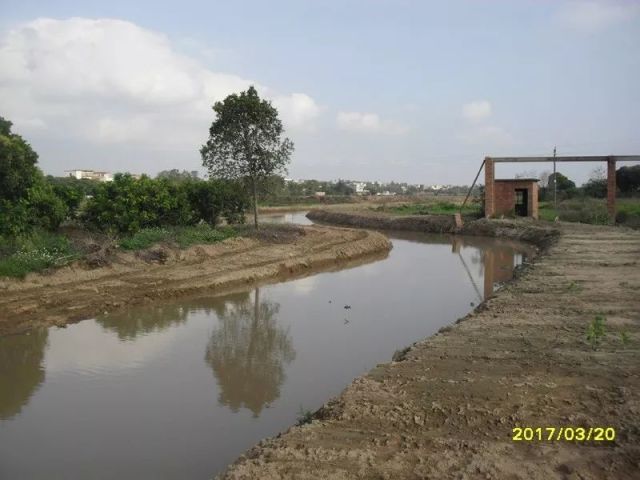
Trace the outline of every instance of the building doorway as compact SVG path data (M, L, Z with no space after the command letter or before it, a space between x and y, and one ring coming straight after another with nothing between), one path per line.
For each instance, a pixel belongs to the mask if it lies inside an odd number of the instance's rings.
M515 189L515 212L516 216L521 216L525 217L528 216L528 189Z

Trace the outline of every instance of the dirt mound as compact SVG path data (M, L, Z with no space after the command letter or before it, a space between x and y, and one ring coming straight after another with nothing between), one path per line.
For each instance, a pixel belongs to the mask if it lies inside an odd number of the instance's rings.
M465 224L462 228L457 230L456 233L464 235L486 236L490 237L505 238L531 243L543 249L548 248L560 238L560 228L556 225L542 223L531 219L505 220L499 220L479 219Z
M324 223L336 224L361 228L367 228L383 230L403 230L436 233L455 233L455 222L453 216L445 215L398 216L369 213L354 213L314 209L308 212L307 217L312 220Z

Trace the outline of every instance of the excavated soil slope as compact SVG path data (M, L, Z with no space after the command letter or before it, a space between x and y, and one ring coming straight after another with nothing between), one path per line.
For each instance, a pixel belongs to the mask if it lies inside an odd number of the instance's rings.
M391 247L389 240L382 234L360 230L311 226L298 229L298 233L285 241L254 238L235 238L213 245L203 245L181 250L164 246L136 254L119 252L107 267L93 268L78 264L60 269L49 275L30 274L25 280L0 280L0 335L21 332L37 326L61 325L86 318L127 305L207 292L220 293L262 281L280 280L295 276L307 275L318 269L343 268L353 262L362 262L386 256Z
M264 440L238 460L220 477L228 479L336 479L359 478L402 479L426 478L565 479L638 479L640 462L640 232L615 228L561 224L562 236L519 277L461 321L420 342L388 364L380 365L368 374L355 380L339 397L318 410L312 423L294 428L276 438ZM615 427L615 442L512 441L512 428L517 426L546 427ZM595 350L586 340L586 329L598 313L606 316L604 337Z

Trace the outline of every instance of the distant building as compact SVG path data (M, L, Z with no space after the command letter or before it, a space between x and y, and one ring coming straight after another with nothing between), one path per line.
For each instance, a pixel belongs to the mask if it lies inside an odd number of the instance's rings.
M109 172L105 172L89 170L82 170L78 169L76 170L70 170L65 172L69 174L68 176L73 177L77 179L86 179L99 181L104 182L108 182L113 181L113 175Z
M366 189L366 185L368 185L364 182L354 182L353 181L352 186L354 189L356 194L362 195L368 193Z

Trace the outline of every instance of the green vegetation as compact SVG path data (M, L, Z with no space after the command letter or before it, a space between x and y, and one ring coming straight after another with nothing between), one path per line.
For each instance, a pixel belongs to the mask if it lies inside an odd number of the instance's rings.
M553 202L540 202L539 209L539 215L541 219L552 221L557 217L564 221L604 225L608 224L608 214L605 200L589 198L577 198L567 200L559 201L557 210L553 210Z
M600 343L606 334L605 324L606 318L602 315L596 315L594 319L589 325L587 329L587 333L586 337L589 342L594 350L598 347Z
M242 179L250 183L253 199L254 223L258 229L258 184L272 175L286 171L286 166L294 149L294 144L287 138L281 139L284 130L276 108L268 101L260 99L256 90L252 85L247 91L227 96L222 102L216 102L213 107L216 117L211 125L209 138L201 150L203 165L208 168L211 178Z
M574 198L566 200L559 201L557 211L553 207L553 202L540 202L539 209L539 214L541 220L554 221L556 217L563 221L604 225L608 224L608 214L606 204L606 200L593 198ZM629 226L635 228L640 227L640 198L621 198L616 201L617 212L616 217L616 223L622 225Z
M578 292L582 290L582 288L580 284L575 281L571 281L567 287L568 291L573 292Z
M148 248L157 243L167 243L176 245L181 248L185 248L197 244L210 244L219 242L237 235L237 231L233 227L227 226L228 227L215 228L207 224L192 226L164 227L155 227L142 229L131 235L122 239L119 243L120 247L126 250L139 250Z
M623 331L620 332L620 337L623 344L624 345L628 345L630 342L630 337L628 333L629 332Z
M23 278L27 273L41 271L49 268L63 266L78 258L79 254L74 250L69 241L65 236L40 230L36 230L27 235L23 235L10 239L0 236L0 277L12 277Z
M452 215L460 212L460 205L451 202L441 201L435 201L437 202L424 204L423 203L405 204L385 208L384 206L377 207L377 211L388 211L395 214L404 215L424 215L441 214ZM468 203L462 210L462 214L468 215L481 214L481 208L479 204L475 203Z
M37 166L38 155L22 137L11 132L12 123L0 116L0 235L14 237L25 234L34 229L41 228L49 230L55 230L65 218L68 213L64 203L55 194L51 185L46 182L44 177Z
M616 183L621 193L627 195L631 195L640 193L640 165L636 165L634 166L623 166L616 171Z
M67 178L45 177L37 166L38 155L23 138L11 131L12 123L0 116L0 277L23 277L26 273L63 265L81 257L82 253L73 248L68 238L58 232L62 222L67 221L99 231L125 237L122 241L123 248L138 249L162 241L184 247L197 243L213 243L235 235L235 231L230 228L215 229L221 216L229 223L242 223L249 202L241 181L200 181L194 175L172 171L158 179L145 177L137 179L127 174L117 174L113 182L100 182Z
M81 218L88 225L100 230L119 233L132 234L142 229L167 226L189 226L204 221L212 225L216 224L220 216L224 215L229 222L243 222L247 200L240 185L236 183L217 181L192 181L180 183L173 183L165 179L153 179L144 176L138 180L127 174L117 174L112 182L100 184L92 198L88 200Z
M302 406L301 404L298 414L298 416L296 422L296 426L301 426L310 423L313 419L313 414L314 413L309 410L304 410Z

